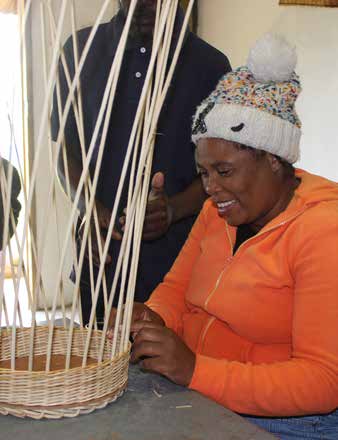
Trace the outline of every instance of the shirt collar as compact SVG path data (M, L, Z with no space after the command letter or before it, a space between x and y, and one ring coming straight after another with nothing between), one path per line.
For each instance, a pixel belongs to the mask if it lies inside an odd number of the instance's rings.
M120 10L112 19L109 23L106 30L106 35L107 41L111 40L111 47L113 54L115 54L120 38L122 34L125 23L125 17L122 11ZM179 7L176 15L175 24L173 35L173 42L170 49L169 58L173 57L178 41L181 29L183 25L184 19L184 13L181 7ZM152 47L152 41L145 43L134 37L130 36L127 41L126 50L131 50L136 49L141 47L145 47L150 51ZM187 39L191 31L187 30L184 39L184 44Z

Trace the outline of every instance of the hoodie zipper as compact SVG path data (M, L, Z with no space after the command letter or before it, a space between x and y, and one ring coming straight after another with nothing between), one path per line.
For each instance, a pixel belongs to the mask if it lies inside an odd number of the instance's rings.
M229 241L232 251L232 255L226 258L226 263L227 263L221 272L219 276L216 281L215 285L212 291L208 296L205 302L204 308L207 312L207 307L210 301L217 289L220 283L222 277L226 270L229 266L229 263L234 259L233 250L233 245L228 225L226 222L226 229ZM266 233L276 229L290 222L306 211L304 208L303 210L285 220L280 223L264 231L259 233L245 241L245 242L241 244L237 250L236 255L238 255L238 252L241 247L246 244L250 241ZM208 321L205 327L201 338L199 342L199 347L203 346L206 335L212 323L216 318L212 316Z
M233 255L226 257L226 263L220 274L217 279L214 287L210 294L208 296L204 304L205 309L207 308L208 304L216 289L217 289L221 279L225 271L228 266L228 263L233 259ZM228 226L226 223L226 230L230 246L231 250L231 254L233 254L233 245L231 237Z

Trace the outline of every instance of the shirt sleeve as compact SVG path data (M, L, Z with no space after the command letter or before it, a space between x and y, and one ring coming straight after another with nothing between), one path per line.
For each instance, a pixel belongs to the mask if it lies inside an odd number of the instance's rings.
M200 254L200 243L206 231L206 216L211 202L206 201L203 208L192 229L187 240L169 273L165 277L163 282L154 291L146 304L164 319L166 326L174 330L177 334L181 335L182 331L182 316L188 309L185 299L185 294L189 284L193 267Z
M73 39L71 36L65 44L62 50L63 52L63 58L61 55L58 64L58 73L53 95L53 106L51 116L51 133L53 141L57 141L61 127L62 120L69 94L70 86L73 80L75 72L75 68L73 44ZM76 121L73 104L71 105L66 120L64 132L64 139L67 145L73 146L72 154L77 154L79 160L80 158L80 142L77 123ZM77 102L76 93L75 94L75 99L71 102Z
M338 407L338 341L337 334L338 312L338 227L337 212L332 212L331 218L336 218L330 225L323 223L314 231L313 224L316 220L311 218L312 224L304 224L293 240L293 260L291 265L295 282L293 324L292 333L292 352L290 360L266 364L256 364L216 359L201 355L197 355L195 370L189 387L198 391L236 412L261 416L293 416L309 414L328 413Z

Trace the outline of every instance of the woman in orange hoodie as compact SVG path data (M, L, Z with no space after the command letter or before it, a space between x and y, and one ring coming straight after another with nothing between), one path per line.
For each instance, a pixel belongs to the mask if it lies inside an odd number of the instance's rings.
M338 267L338 187L335 183L300 170L295 170L292 165L299 158L300 122L294 109L294 103L300 91L299 79L295 73L296 55L284 40L268 34L251 50L247 65L224 76L213 93L198 109L194 120L193 140L197 145L196 158L205 188L210 196L174 266L152 295L147 305L135 304L132 327L135 337L131 361L141 362L143 368L163 374L175 382L200 392L232 410L249 416L251 421L278 435L282 439L338 439Z

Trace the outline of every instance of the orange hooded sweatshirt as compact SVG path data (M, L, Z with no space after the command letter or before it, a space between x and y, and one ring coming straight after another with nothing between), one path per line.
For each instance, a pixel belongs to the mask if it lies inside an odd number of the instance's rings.
M147 304L163 318L167 326L175 331L196 354L196 364L190 387L200 392L236 412L261 416L291 416L331 412L338 407L338 185L323 178L298 170L301 183L287 209L265 226L259 233L242 244L233 256L233 247L236 237L236 228L227 225L211 202L207 201L172 269L154 292Z

